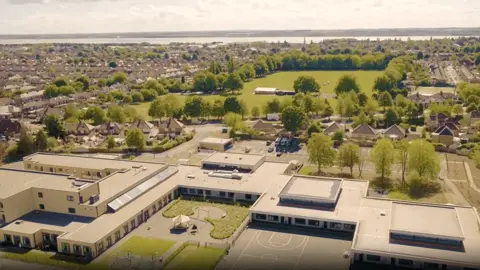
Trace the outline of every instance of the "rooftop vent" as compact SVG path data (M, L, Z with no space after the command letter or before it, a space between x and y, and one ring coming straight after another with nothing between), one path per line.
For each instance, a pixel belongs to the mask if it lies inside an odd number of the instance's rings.
M191 174L187 176L187 178L192 179L196 178L195 177L195 175Z
M138 169L142 167L141 165L133 165L132 168Z
M17 224L22 224L23 222L23 220L18 220L14 223L16 224L19 225Z
M242 160L242 157L239 157L239 160Z
M228 156L226 154L224 158L227 159L228 159Z
M34 214L39 214L41 212L37 210L36 211L35 209Z
M383 211L381 212L380 213L381 216L386 216L386 212Z

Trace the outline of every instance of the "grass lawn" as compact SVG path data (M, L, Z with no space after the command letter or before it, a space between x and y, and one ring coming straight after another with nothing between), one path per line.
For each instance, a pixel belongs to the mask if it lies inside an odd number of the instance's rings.
M83 262L76 261L71 257L34 250L27 250L23 253L17 252L18 248L11 252L4 252L4 258L9 259L22 261L30 263L36 263L50 265L57 267L69 269L91 270L104 269L108 269L118 253L130 252L134 256L138 256L147 257L147 260L150 260L153 253L163 254L175 244L175 242L166 240L150 238L145 238L136 236L132 236L119 246L108 250L97 259L87 264Z
M230 237L245 219L248 215L248 208L232 205L217 203L204 202L198 201L182 200L180 199L163 213L164 217L171 218L181 215L185 215L190 216L194 214L194 209L198 207L205 206L215 207L223 210L226 212L226 216L224 218L216 219L208 219L207 221L211 223L214 227L210 234L213 238L218 239L224 239Z
M252 107L257 106L260 108L268 101L276 97L280 100L287 99L291 99L291 96L254 95L254 90L258 87L273 87L284 90L293 90L293 82L300 76L313 76L320 85L321 86L320 93L334 93L334 89L340 77L347 74L351 74L355 76L361 89L367 96L371 96L375 79L383 74L383 71L293 71L291 72L280 72L261 78L256 79L250 82L245 83L243 89L239 91L238 98L244 100L247 104L250 111ZM132 105L143 118L149 121L148 111L150 102L146 102L138 105ZM217 99L223 97L216 95L205 95L204 98L212 102ZM335 109L336 105L336 100L333 98L328 98L331 106ZM177 95L182 103L185 100L187 96ZM323 85L328 82L331 82L327 85Z
M213 270L220 259L224 254L225 250L221 249L211 248L207 248L192 246L187 246L171 261L166 265L165 269L175 269L188 270L192 269L207 270Z

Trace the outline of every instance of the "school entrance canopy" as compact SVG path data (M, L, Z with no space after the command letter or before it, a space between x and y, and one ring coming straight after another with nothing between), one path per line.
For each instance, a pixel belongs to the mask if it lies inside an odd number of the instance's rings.
M172 219L174 228L188 228L190 223L190 219L189 217L184 215L180 215Z

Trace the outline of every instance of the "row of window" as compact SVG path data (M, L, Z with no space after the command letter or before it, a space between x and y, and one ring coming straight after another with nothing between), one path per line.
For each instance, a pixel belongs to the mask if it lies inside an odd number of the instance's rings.
M403 234L391 233L390 236L391 239L398 240L410 241L428 243L433 243L442 245L455 246L460 246L462 245L462 241L454 240L442 239L429 237L417 236L405 235Z
M212 192L211 190L207 190L191 188L180 188L180 192L183 194L199 195L212 196ZM235 197L235 193L231 192L228 192L220 191L218 194L219 197L224 197L233 198ZM248 200L252 200L253 197L252 194L245 194L245 199Z
M354 231L355 229L355 225L332 222L324 222L323 227L325 228L329 227L328 228L340 230ZM293 221L295 225L306 225L311 226L318 227L322 226L321 221L318 220L298 218L293 218ZM273 215L269 215L256 213L254 217L255 219L260 220L265 220L273 222L279 222L280 220L279 216ZM286 217L286 221L289 223L291 222L291 218Z
M76 214L76 209L74 208L68 208L68 213L72 214ZM39 209L41 210L45 210L45 205L43 204L39 204Z
M415 264L413 260L403 259L398 259L392 258L392 264L396 263L398 266L411 267ZM381 256L367 254L366 257L366 261L373 262L377 263L381 261ZM436 263L424 262L423 264L423 268L426 269L439 269L440 265ZM445 265L442 266L445 267Z
M69 201L73 202L74 200L74 196L70 195L68 195L66 196L67 200L68 201ZM37 198L44 198L43 192L38 192L37 196L39 197Z
M63 173L63 172L68 173L70 173L70 170L68 169L63 170L63 168L58 168L58 172ZM92 173L89 171L82 171L82 175L92 176ZM44 167L42 166L35 166L35 170L44 171ZM99 178L102 178L102 173L100 172L96 172L96 176ZM53 167L49 167L51 168L48 168L48 171L53 173L55 169ZM31 164L27 164L27 169L31 169ZM109 174L110 176L110 172L106 172L107 177ZM76 173L76 169L73 169L73 173Z

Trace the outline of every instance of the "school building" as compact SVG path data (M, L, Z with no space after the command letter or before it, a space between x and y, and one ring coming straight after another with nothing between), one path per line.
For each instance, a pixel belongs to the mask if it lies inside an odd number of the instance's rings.
M480 238L478 213L473 207L405 202L368 197L368 181L306 176L290 174L293 164L277 162L267 162L263 155L236 154L215 152L203 160L201 166L171 165L94 157L38 153L23 158L23 170L0 168L0 239L13 245L26 248L53 246L60 253L95 258L181 195L251 203L249 221L265 224L280 224L322 230L342 231L352 235L351 258L353 264L359 261L407 267L437 269L480 269Z

